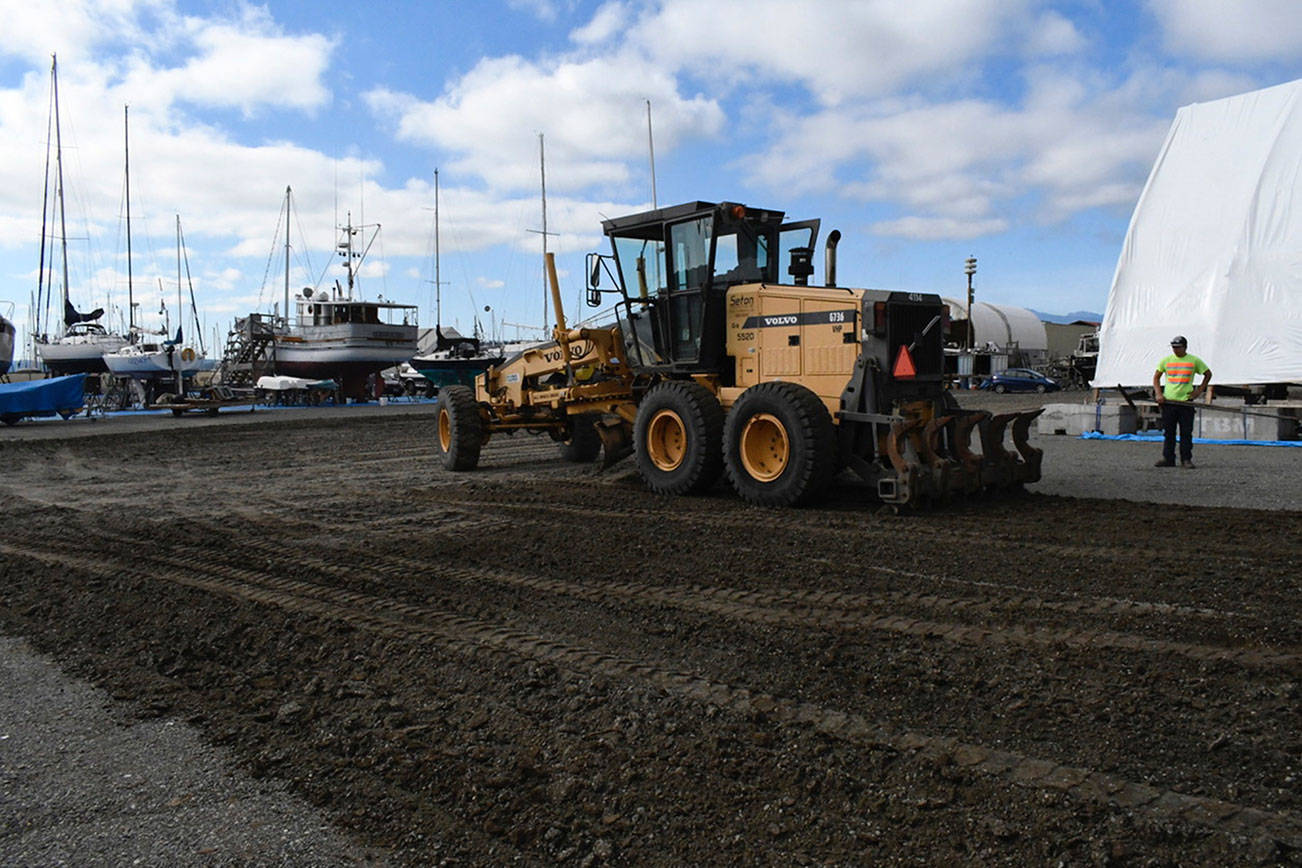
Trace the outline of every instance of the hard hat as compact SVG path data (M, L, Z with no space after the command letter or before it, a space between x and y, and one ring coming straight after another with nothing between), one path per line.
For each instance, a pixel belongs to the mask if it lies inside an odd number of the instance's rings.
M1181 335L1176 335L1178 336L1173 337L1170 342L1172 346L1187 346L1187 341L1185 337Z

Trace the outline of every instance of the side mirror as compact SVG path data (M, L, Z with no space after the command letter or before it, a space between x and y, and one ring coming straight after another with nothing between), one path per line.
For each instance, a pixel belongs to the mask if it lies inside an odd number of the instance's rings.
M594 253L590 253L586 255L589 274L588 285L590 291L597 291L600 284L601 258L599 254Z

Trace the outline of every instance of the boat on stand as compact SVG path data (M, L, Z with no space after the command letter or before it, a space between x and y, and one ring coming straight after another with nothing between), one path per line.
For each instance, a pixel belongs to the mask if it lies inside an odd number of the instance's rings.
M203 368L205 360L202 345L202 336L194 303L192 283L190 289L191 310L194 315L195 332L200 340L200 350L183 344L183 326L178 322L175 339L167 340L171 330L165 303L160 304L160 313L164 318L162 330L154 333L164 340L143 340L147 332L135 324L133 311L130 342L124 346L103 354L103 362L108 371L116 377L145 381L145 403L151 402L155 394L163 392L185 393L187 379ZM126 162L126 221L128 292L133 297L132 280L129 151L128 115L124 109L124 141L128 142ZM183 259L188 274L188 257L185 253L179 213L176 218L177 286L178 320L182 319L184 308L182 274Z
M382 370L409 361L417 352L419 327L417 306L360 297L359 272L380 229L379 225L353 226L350 213L335 248L345 272L345 282L336 281L328 289L303 288L294 298L294 314L273 329L272 374L316 381L330 379L339 383L342 397L363 401L377 396L375 386ZM285 204L285 310L289 312L289 214L292 192L287 186Z
M41 238L41 258L38 276L38 289L35 311L42 311L53 292L53 247L47 248L49 225L57 216L62 268L62 281L60 289L62 316L58 329L52 334L45 333L38 324L33 342L36 353L51 375L106 372L102 354L124 347L129 341L123 335L112 333L99 322L104 313L102 307L86 313L78 311L69 299L68 258L58 94L57 55L51 66L51 119L55 134L53 176L47 147ZM51 179L55 186L53 199L48 195Z
M441 286L439 232L439 171L434 171L435 204L434 209L434 273L436 322L434 330L435 345L411 357L410 366L426 379L433 390L450 385L474 385L475 378L490 367L501 364L505 360L500 346L486 346L476 322L474 336L464 336L452 327L444 328L441 319Z

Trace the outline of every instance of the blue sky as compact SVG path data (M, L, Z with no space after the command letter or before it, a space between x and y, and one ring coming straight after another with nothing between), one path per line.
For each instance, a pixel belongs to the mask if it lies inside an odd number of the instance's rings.
M126 274L122 212L122 106L131 104L133 285L146 317L154 318L160 296L176 307L174 216L180 213L206 337L280 298L283 277L273 235L286 184L295 188L293 288L319 283L344 214L384 226L361 281L363 294L420 304L422 324L432 324L433 170L440 168L443 319L468 331L472 321L542 323L538 134L546 135L549 222L568 304L581 295L583 253L602 248L599 220L650 206L645 101L653 104L658 202L734 199L842 229L839 278L842 284L963 294L963 259L978 257L977 297L1049 312L1102 311L1129 216L1177 107L1296 79L1302 58L1302 19L1294 0L1074 0L915 0L911 3L768 0L390 2L382 15L356 3L196 3L155 0L0 2L8 30L0 51L0 243L6 247L2 300L12 301L22 327L37 280L51 53L59 55L72 299L81 309L107 305L118 322L125 318Z

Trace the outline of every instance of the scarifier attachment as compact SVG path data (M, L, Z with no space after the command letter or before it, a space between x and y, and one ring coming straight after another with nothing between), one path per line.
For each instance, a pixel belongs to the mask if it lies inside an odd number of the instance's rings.
M886 439L886 451L895 476L878 479L878 496L888 504L916 506L935 500L944 500L954 493L974 494L984 489L1010 488L1039 480L1042 452L1028 444L1030 422L1042 414L1041 410L993 415L983 411L960 411L926 420L921 417L907 417L892 424ZM973 452L970 444L973 428L980 432L982 453ZM1005 448L1004 440L1010 425L1015 453Z

